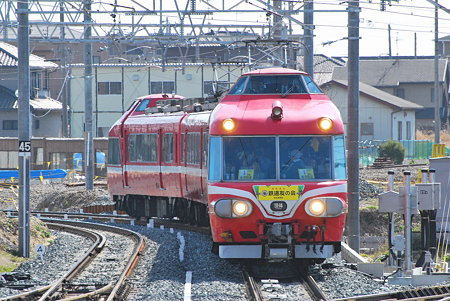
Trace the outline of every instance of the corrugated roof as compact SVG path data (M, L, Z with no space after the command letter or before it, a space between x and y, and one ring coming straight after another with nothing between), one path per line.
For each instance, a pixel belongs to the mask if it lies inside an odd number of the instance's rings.
M393 106L399 109L405 109L416 110L423 109L424 107L415 103L393 95L362 82L359 83L360 92L376 100L377 101L382 102L388 105ZM332 80L331 83L334 82L343 86L348 87L348 80Z
M16 95L15 97L15 92L3 86L0 86L0 109L11 109L14 105L17 99Z
M384 60L360 60L360 81L375 87L390 87L397 86L401 83L428 83L434 81L434 59L388 59ZM347 66L343 67L335 67L333 73L333 80L347 80ZM444 80L447 69L447 60L443 59L439 59L439 77L442 82Z
M12 45L0 41L0 66L13 67L18 67L18 48ZM30 68L35 69L53 69L58 67L58 65L52 62L45 61L45 59L35 55L30 54L29 58L29 62Z

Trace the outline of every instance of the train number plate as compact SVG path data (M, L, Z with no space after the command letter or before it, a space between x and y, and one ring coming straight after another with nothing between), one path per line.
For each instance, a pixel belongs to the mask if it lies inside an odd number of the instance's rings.
M253 188L258 200L263 201L283 200L282 201L298 200L301 194L304 189L304 185L254 185Z

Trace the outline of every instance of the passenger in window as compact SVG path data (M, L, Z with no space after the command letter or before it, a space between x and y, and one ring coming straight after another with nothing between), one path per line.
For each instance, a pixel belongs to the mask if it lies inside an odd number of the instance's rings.
M305 168L305 164L301 157L302 156L301 152L297 149L295 149L290 151L288 156L289 158L286 164L281 167L281 178L284 179L297 179L301 178L302 172Z
M255 156L253 151L242 151L238 153L238 164L240 164L240 166L238 170L238 179L241 180L250 180L254 179L255 175L255 170L259 170L260 169L255 159Z
M321 162L318 164L317 169L317 177L321 179L331 179L331 175L330 160L327 158L322 158Z

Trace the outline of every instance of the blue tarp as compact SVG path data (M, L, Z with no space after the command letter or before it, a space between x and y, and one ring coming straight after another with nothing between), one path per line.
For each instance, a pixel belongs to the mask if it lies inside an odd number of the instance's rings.
M63 178L67 175L67 171L62 169L55 169L53 170L32 170L31 173L31 178L40 178L41 175L44 179L57 178ZM17 170L0 170L0 179L5 179L18 178L19 171Z

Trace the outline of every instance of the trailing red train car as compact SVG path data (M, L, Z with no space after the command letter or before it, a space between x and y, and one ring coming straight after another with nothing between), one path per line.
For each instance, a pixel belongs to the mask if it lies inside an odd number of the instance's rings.
M305 72L282 68L267 68L243 74L212 111L164 113L154 109L152 113L136 114L132 111L139 107L140 98L110 130L108 174L109 188L118 208L138 217L173 217L199 224L210 224L214 249L223 258L301 259L322 260L340 251L347 207L347 193L344 127L338 110ZM184 100L175 96L171 104L180 109Z

